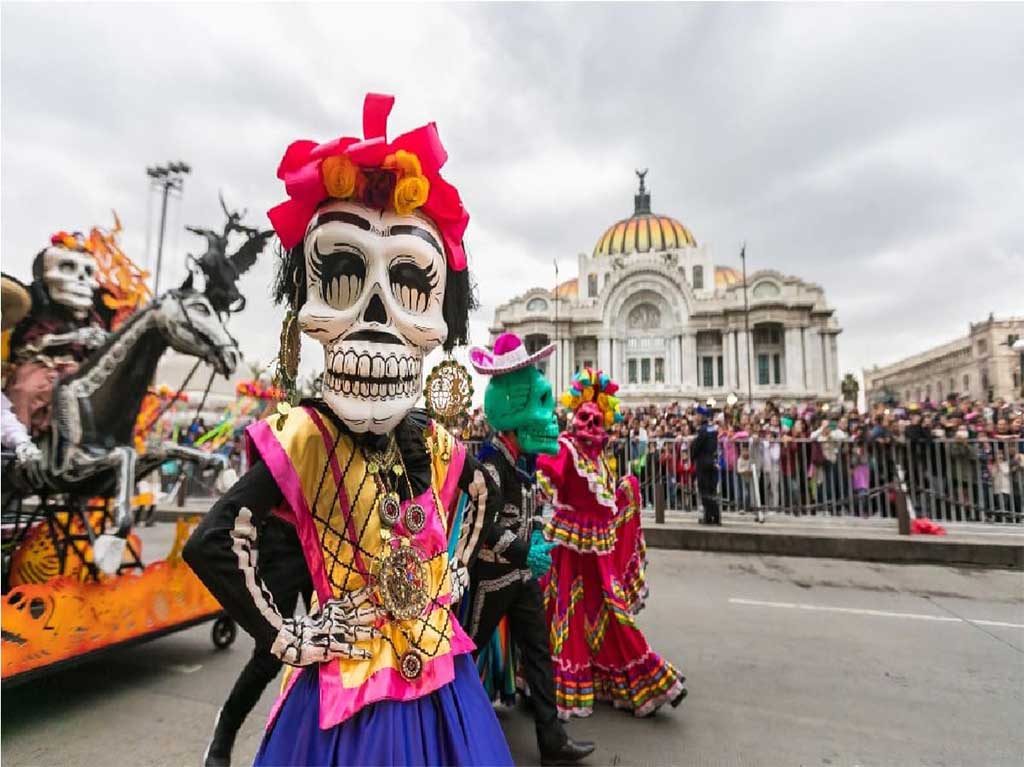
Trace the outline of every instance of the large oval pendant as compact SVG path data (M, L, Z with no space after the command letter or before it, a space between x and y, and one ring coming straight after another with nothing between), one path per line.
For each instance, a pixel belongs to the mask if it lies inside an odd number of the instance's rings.
M382 605L395 620L410 620L421 616L429 601L428 586L428 574L426 564L418 551L405 540L396 546L394 541L390 541L376 562L371 576L374 588Z

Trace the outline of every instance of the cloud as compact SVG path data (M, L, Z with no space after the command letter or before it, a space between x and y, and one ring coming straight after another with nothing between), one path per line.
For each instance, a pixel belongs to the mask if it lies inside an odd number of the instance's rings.
M1024 48L1018 44L1024 9L1018 5L573 4L511 5L273 4L3 5L0 43L2 268L22 277L50 232L107 223L114 207L124 220L126 250L152 267L158 209L143 172L147 165L181 158L194 166L182 199L171 201L163 285L182 279L185 253L200 245L182 226L219 224L218 190L255 221L284 195L274 171L285 146L296 138L324 139L358 132L362 94L369 90L397 93L392 130L404 130L436 119L451 158L445 174L458 185L472 217L468 238L483 307L472 323L475 343L484 343L495 306L534 285L550 286L557 257L563 279L574 275L576 253L589 251L608 224L631 213L635 167L648 167L654 210L680 218L724 265L737 265L739 244L746 240L752 268L775 268L822 284L844 328L839 347L843 371L901 357L953 336L988 313L1020 313L1019 285L1024 283L1024 230L1018 208L1024 193ZM242 282L250 308L234 329L249 357L271 359L281 313L268 302L273 259L266 257ZM304 367L315 369L318 349L306 347Z

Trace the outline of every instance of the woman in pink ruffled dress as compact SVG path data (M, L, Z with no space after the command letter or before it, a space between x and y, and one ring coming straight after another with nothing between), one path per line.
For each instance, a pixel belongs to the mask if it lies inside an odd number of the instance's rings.
M627 475L616 487L613 473L602 452L608 438L606 427L619 418L616 386L605 374L587 369L576 375L572 387L563 397L563 404L576 410L571 428L559 437L559 454L538 458L538 481L554 506L554 515L544 531L547 537L559 544L551 553L553 566L542 582L549 624L557 703L561 718L590 716L595 700L603 700L643 718L667 703L678 705L686 695L685 679L676 668L652 650L634 620L646 597L644 541L641 526L637 478Z

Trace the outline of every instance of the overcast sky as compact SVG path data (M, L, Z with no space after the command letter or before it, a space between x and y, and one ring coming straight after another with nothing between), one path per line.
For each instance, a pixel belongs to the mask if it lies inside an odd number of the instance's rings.
M147 165L181 158L193 166L182 200L170 204L163 285L184 275L184 253L201 245L183 225L221 226L218 188L232 205L248 208L250 224L267 226L264 211L284 197L275 169L288 142L360 134L362 95L369 90L397 94L390 135L436 120L450 156L444 175L459 188L471 216L467 239L483 305L473 324L475 342L484 343L494 306L534 285L551 285L555 257L565 278L575 274L577 252L590 250L607 225L631 213L636 167L647 167L654 211L677 217L714 250L716 263L737 267L740 242L747 241L750 269L772 268L822 284L844 330L838 342L842 372L898 358L955 337L990 312L1024 314L1024 5L1013 5L415 5L46 5L2 6L2 269L27 279L31 260L53 231L109 224L113 207L125 222L124 248L140 263L153 262L158 210L144 173ZM231 325L248 357L272 358L281 314L266 299L272 263L269 253L241 284L251 303ZM303 362L319 365L313 346Z

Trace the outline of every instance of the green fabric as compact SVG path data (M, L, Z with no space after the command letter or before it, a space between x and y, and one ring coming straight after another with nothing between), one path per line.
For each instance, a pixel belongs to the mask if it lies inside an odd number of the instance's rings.
M494 429L500 432L514 432L520 449L524 453L534 455L542 453L554 455L558 452L558 428L555 416L555 401L550 383L545 379L538 368L531 366L513 372L492 377L485 391L484 408L487 420Z
M527 557L527 564L534 577L538 578L545 574L550 568L552 564L550 550L555 547L556 543L546 541L539 529L532 532L530 546Z

